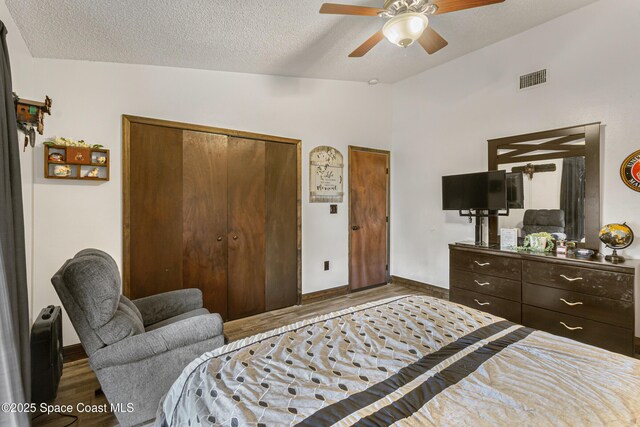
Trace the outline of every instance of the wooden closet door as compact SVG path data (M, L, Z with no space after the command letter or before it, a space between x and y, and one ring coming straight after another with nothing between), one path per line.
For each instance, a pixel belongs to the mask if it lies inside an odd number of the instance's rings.
M265 141L228 137L228 243L229 247L228 262L228 319L236 319L265 311Z
M292 144L266 142L266 259L265 263L266 273L265 306L267 311L297 304L297 184L297 146Z
M219 313L225 320L227 316L227 136L185 130L183 138L183 181L182 185L183 199L183 287L196 287L202 289L204 307L212 312Z
M183 222L182 183L182 130L173 128L133 123L130 129L130 146L129 150L130 168L130 219L128 232L130 241L130 274L129 297L134 299L182 288L183 244L182 226Z

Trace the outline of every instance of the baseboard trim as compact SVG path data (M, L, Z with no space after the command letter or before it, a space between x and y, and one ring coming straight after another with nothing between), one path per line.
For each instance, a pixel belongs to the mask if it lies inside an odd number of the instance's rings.
M397 276L391 276L391 283L396 284L402 285L411 288L418 288L422 289L426 288L438 297L444 299L449 299L449 291L448 289L426 283L413 280Z
M81 344L73 344L75 345L63 346L63 362L65 363L85 359L88 357L84 349Z
M305 294L302 295L302 305L303 305L328 299L339 296L343 296L349 294L349 285L345 285L337 287L314 292Z

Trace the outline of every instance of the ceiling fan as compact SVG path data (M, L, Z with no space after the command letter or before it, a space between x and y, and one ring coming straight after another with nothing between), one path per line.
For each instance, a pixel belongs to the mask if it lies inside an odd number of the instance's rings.
M429 25L428 16L441 14L504 2L505 0L385 0L383 8L325 3L321 6L320 14L335 14L365 16L376 16L388 19L381 30L377 32L351 53L348 57L362 57L385 37L391 42L401 47L407 47L417 40L428 54L432 54L446 46L448 42Z

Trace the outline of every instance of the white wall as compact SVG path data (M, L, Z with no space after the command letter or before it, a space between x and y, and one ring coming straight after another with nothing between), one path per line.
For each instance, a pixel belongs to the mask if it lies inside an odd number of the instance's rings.
M12 72L13 91L23 98L38 100L44 99L44 95L40 95L32 90L33 70L33 60L25 43L4 2L0 2L0 18L7 29L7 42ZM20 152L21 173L23 192L23 207L24 211L27 276L29 299L32 303L32 276L33 268L32 249L33 229L32 225L33 219L33 150L29 147L24 151ZM24 134L18 132L18 140L21 148L24 140ZM30 316L33 316L33 306L31 303L29 307Z
M448 243L473 238L474 227L455 214L441 211L441 175L487 170L487 139L599 121L605 124L601 171L602 185L602 223L627 221L636 231L640 231L640 195L625 187L619 177L620 164L628 154L640 148L637 136L640 132L640 88L638 84L640 33L640 2L633 0L602 0L520 34L398 83L393 86L393 116L392 235L392 274L448 288ZM539 88L518 92L516 88L518 75L544 68L550 69L550 83ZM632 257L640 258L640 239L624 253ZM640 315L636 315L636 330L640 330Z
M104 145L111 150L111 182L92 183L43 179L41 171L43 167L43 148L39 146L35 154L35 247L34 304L36 308L59 302L49 279L64 261L83 248L94 247L108 251L122 266L122 245L121 114L128 114L208 125L302 139L303 157L303 294L348 284L348 234L347 199L341 204L337 215L330 215L328 204L308 204L308 152L317 145L330 145L339 149L347 159L348 144L390 149L390 87L385 85L371 86L361 83L289 78L136 65L36 59L36 83L39 92L48 94L53 100L52 116L47 118L46 135L64 136ZM65 346L77 342L73 329L65 318ZM331 261L331 269L325 273L322 266L325 260Z

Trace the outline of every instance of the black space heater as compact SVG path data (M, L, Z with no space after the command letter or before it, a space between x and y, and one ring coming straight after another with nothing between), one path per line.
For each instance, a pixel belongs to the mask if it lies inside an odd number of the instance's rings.
M31 392L31 402L38 404L51 401L56 397L63 366L62 323L61 307L51 305L41 310L33 325L30 338L32 383Z

